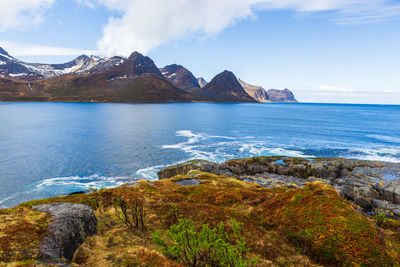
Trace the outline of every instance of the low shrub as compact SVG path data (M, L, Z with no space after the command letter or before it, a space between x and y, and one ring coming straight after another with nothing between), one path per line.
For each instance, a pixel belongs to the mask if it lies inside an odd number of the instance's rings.
M153 242L161 248L162 253L171 259L188 266L252 266L256 264L256 259L247 259L247 255L249 251L242 233L243 224L231 219L231 224L233 233L231 236L226 232L222 223L219 224L217 228L210 228L208 224L203 224L201 230L197 233L193 221L183 218L178 220L178 224L172 225L168 231L163 236L161 231L156 231L153 235Z

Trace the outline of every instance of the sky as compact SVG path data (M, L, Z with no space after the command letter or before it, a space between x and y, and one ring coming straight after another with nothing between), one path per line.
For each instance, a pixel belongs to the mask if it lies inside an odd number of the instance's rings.
M128 56L134 51L138 51L152 58L159 67L174 63L183 65L198 77L203 76L208 82L217 74L226 69L234 72L237 77L251 84L259 85L265 88L291 89L300 102L400 104L400 0L386 0L12 0L0 0L0 45L14 57L28 62L57 63L66 62L82 54L111 56L116 55Z

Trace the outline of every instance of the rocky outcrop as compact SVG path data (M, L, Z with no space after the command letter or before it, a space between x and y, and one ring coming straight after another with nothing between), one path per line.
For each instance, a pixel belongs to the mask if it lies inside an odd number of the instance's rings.
M268 97L271 102L281 102L296 103L298 102L295 98L293 93L288 89L279 90L275 89L269 89L267 92Z
M39 252L40 256L43 260L48 260L52 261L62 259L71 260L75 251L83 242L90 235L96 234L97 230L97 219L91 207L80 204L74 204L65 202L61 202L34 206L32 209L42 212L48 212L52 217L52 221L49 223L47 236L44 238Z
M352 201L359 206L366 212L386 212L388 216L395 218L400 219L400 163L394 163L348 159L336 158L332 159L328 158L311 158L267 157L257 157L246 159L236 159L230 160L221 164L215 164L205 161L197 161L196 166L189 162L169 167L159 172L159 179L170 177L177 174L187 174L191 169L199 170L208 169L207 172L236 178L242 180L252 181L266 187L282 186L287 187L303 187L307 182L320 181L329 184L335 187L342 197Z
M204 160L191 160L184 163L171 166L168 167L161 170L157 173L159 179L164 179L173 177L180 174L186 174L191 171L194 170L198 170L200 171L213 173L218 172L218 165L217 163Z

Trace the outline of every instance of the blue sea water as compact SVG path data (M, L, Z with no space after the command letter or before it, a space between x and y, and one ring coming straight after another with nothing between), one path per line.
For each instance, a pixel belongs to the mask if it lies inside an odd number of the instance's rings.
M142 178L155 179L157 171L165 166L196 158L222 162L231 158L265 155L280 155L304 157L310 160L315 156L352 158L400 162L400 106L376 105L304 104L209 104L205 103L185 104L140 104L44 103L0 103L0 207L9 207L28 200L66 194L92 187L111 187Z

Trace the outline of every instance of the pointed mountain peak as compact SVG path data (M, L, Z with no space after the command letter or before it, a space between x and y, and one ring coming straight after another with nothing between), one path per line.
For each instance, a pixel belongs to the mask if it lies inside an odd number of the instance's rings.
M238 87L237 85L241 86L238 81L236 77L233 72L226 70L222 72L214 77L208 85L212 83L219 83L221 82L225 83L229 83L230 85L234 85L234 87Z
M243 88L238 81L235 75L230 71L226 70L216 76L206 85L200 89L199 94L205 96L218 102L256 102Z
M128 58L128 60L135 60L141 58L148 58L146 57L142 54L136 51L134 51Z
M81 55L76 58L77 59L89 59L90 57L84 54Z
M126 62L126 64L130 65L131 69L132 67L133 74L139 76L143 73L149 73L154 74L160 77L164 77L163 76L160 71L151 58L147 57L136 51L131 54Z

